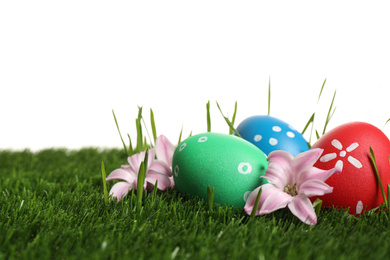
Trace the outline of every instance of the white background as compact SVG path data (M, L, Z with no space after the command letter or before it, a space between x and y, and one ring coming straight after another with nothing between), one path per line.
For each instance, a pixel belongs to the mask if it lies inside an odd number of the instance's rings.
M227 127L215 105L217 100L225 114L233 115L234 101L238 102L237 123L254 114L266 114L268 83L271 77L271 114L301 130L313 112L317 112L316 129L322 129L333 94L337 90L335 102L336 111L328 129L343 123L359 120L374 124L390 136L390 123L383 126L390 117L390 10L384 1L162 1L0 1L0 149L28 149L37 150L50 147L64 147L74 149L87 146L104 147L122 147L112 115L115 110L123 134L129 133L135 140L135 119L140 105L144 108L145 121L149 126L149 108L154 109L158 133L176 142L182 126L184 135L206 132L206 102L211 100L212 132L228 132ZM318 95L325 77L327 81L321 100L317 105Z

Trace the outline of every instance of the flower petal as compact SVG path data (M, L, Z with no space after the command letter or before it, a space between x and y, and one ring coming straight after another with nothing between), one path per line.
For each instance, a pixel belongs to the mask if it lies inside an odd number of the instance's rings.
M312 167L312 168L306 171L301 173L299 179L299 183L303 183L310 180L316 179L321 181L325 181L331 176L334 174L338 174L342 172L341 171L340 169L336 167L328 170L322 170L318 168L314 167Z
M138 174L141 162L144 160L145 152L145 151L135 154L131 155L133 156L128 157L128 160L129 164L137 174Z
M289 179L291 179L291 176L286 176L286 173L281 165L274 162L273 162L268 165L268 166L266 170L265 175L261 177L266 179L270 182L276 185L279 189L283 190L286 185L288 184Z
M145 155L146 151L142 151L129 157L128 158L129 165L133 168L134 171L138 173L141 163L141 162L145 160ZM155 159L155 148L153 148L148 150L148 167L152 164Z
M106 179L106 181L118 180L119 179L124 180L130 184L132 184L136 181L137 177L134 173L123 169L117 169L113 171L112 171Z
M138 171L134 171L136 170L130 165L128 164L126 165L121 165L121 169L122 169L132 172L137 172L138 174Z
M283 208L293 199L291 196L277 188L272 184L264 184L251 192L247 199L246 205L245 205L244 209L249 216L252 213L257 195L261 187L262 192L256 213L254 215L262 215L270 213L278 209Z
M165 162L171 167L172 167L172 160L175 148L175 147L164 135L160 135L156 140L156 146L155 144L157 160L158 159L161 160Z
M150 166L148 169L148 170L152 170L159 173L164 174L168 176L172 176L172 171L168 164L163 161L157 160L155 160Z
M290 183L294 182L295 183L294 177L294 173L292 168L291 165L293 158L293 156L289 153L285 151L279 150L277 150L270 153L267 159L269 162L268 168L269 167L273 168L272 164L276 164L277 165L281 168L283 172L285 177L285 181L282 182L284 183ZM267 171L266 170L265 176L267 175Z
M303 183L299 186L298 187L298 194L302 194L308 197L315 196L321 196L325 194L330 193L333 191L333 187L331 187L327 184L324 182L320 180L314 179L315 180L310 180Z
M264 185L263 186L263 191L260 200L259 207L260 205L260 215L268 214L279 209L284 208L293 200L293 197L281 190L275 187L264 187L268 184Z
M323 149L319 148L314 148L299 154L297 155L296 155L292 162L292 167L295 173L299 174L310 169L317 161L320 157L323 152Z
M281 160L286 162L287 163L291 163L294 157L289 153L285 151L281 150L274 150L276 151L272 151L268 156L267 159L269 162L274 161L281 161Z
M147 167L149 168L155 160L156 153L155 148L150 149L147 151L149 151L148 154L148 165ZM144 156L142 160L143 162L144 158Z
M176 185L175 184L173 176L170 176L169 179L171 183L170 188L172 188Z
M117 202L119 202L123 197L127 195L127 194L134 186L130 184L127 182L118 182L112 187L109 193L112 196L117 198Z
M317 217L314 210L313 206L311 202L306 196L302 195L297 195L292 202L288 204L288 207L292 213L293 214L297 217L303 222L310 225L313 225L317 223Z
M148 171L148 172L145 178L145 182L147 182L153 185L154 186L156 182L156 180L158 181L157 186L158 189L161 190L165 190L171 186L171 183L168 176L164 174L161 174L157 172L152 171Z

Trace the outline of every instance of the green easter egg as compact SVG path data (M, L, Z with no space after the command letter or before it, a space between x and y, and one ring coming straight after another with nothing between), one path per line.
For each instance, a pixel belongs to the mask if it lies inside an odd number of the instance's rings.
M180 143L174 152L172 165L174 182L176 187L179 192L189 194L207 200L207 187L215 188L214 202L223 205L228 204L241 208L245 206L246 200L252 190L268 181L260 177L265 174L265 171L268 165L265 154L253 144L239 137L231 135L209 132L190 137Z

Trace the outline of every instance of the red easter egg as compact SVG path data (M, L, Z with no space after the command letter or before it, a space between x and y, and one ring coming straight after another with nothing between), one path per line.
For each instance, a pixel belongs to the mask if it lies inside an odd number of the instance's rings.
M370 124L362 122L351 122L337 127L328 132L319 139L311 148L321 148L325 150L314 166L321 169L329 169L333 168L337 165L342 170L340 174L334 174L325 182L329 185L334 188L332 193L319 197L323 202L323 207L328 207L349 208L350 214L359 214L366 210L372 209L378 206L384 202L379 183L375 174L375 170L370 157L370 146L372 147L375 155L377 166L386 194L387 194L387 184L390 183L390 166L389 162L390 148L390 142L387 136L378 128ZM313 202L317 198L312 198Z

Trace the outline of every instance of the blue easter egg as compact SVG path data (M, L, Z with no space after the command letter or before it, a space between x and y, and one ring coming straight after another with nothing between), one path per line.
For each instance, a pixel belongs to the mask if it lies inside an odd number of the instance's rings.
M276 150L283 150L289 152L294 156L305 151L309 150L308 144L301 133L296 130L288 124L281 120L267 115L256 115L258 116L253 116L246 119L239 124L236 130L242 137L244 139L254 144L268 156L269 153Z

